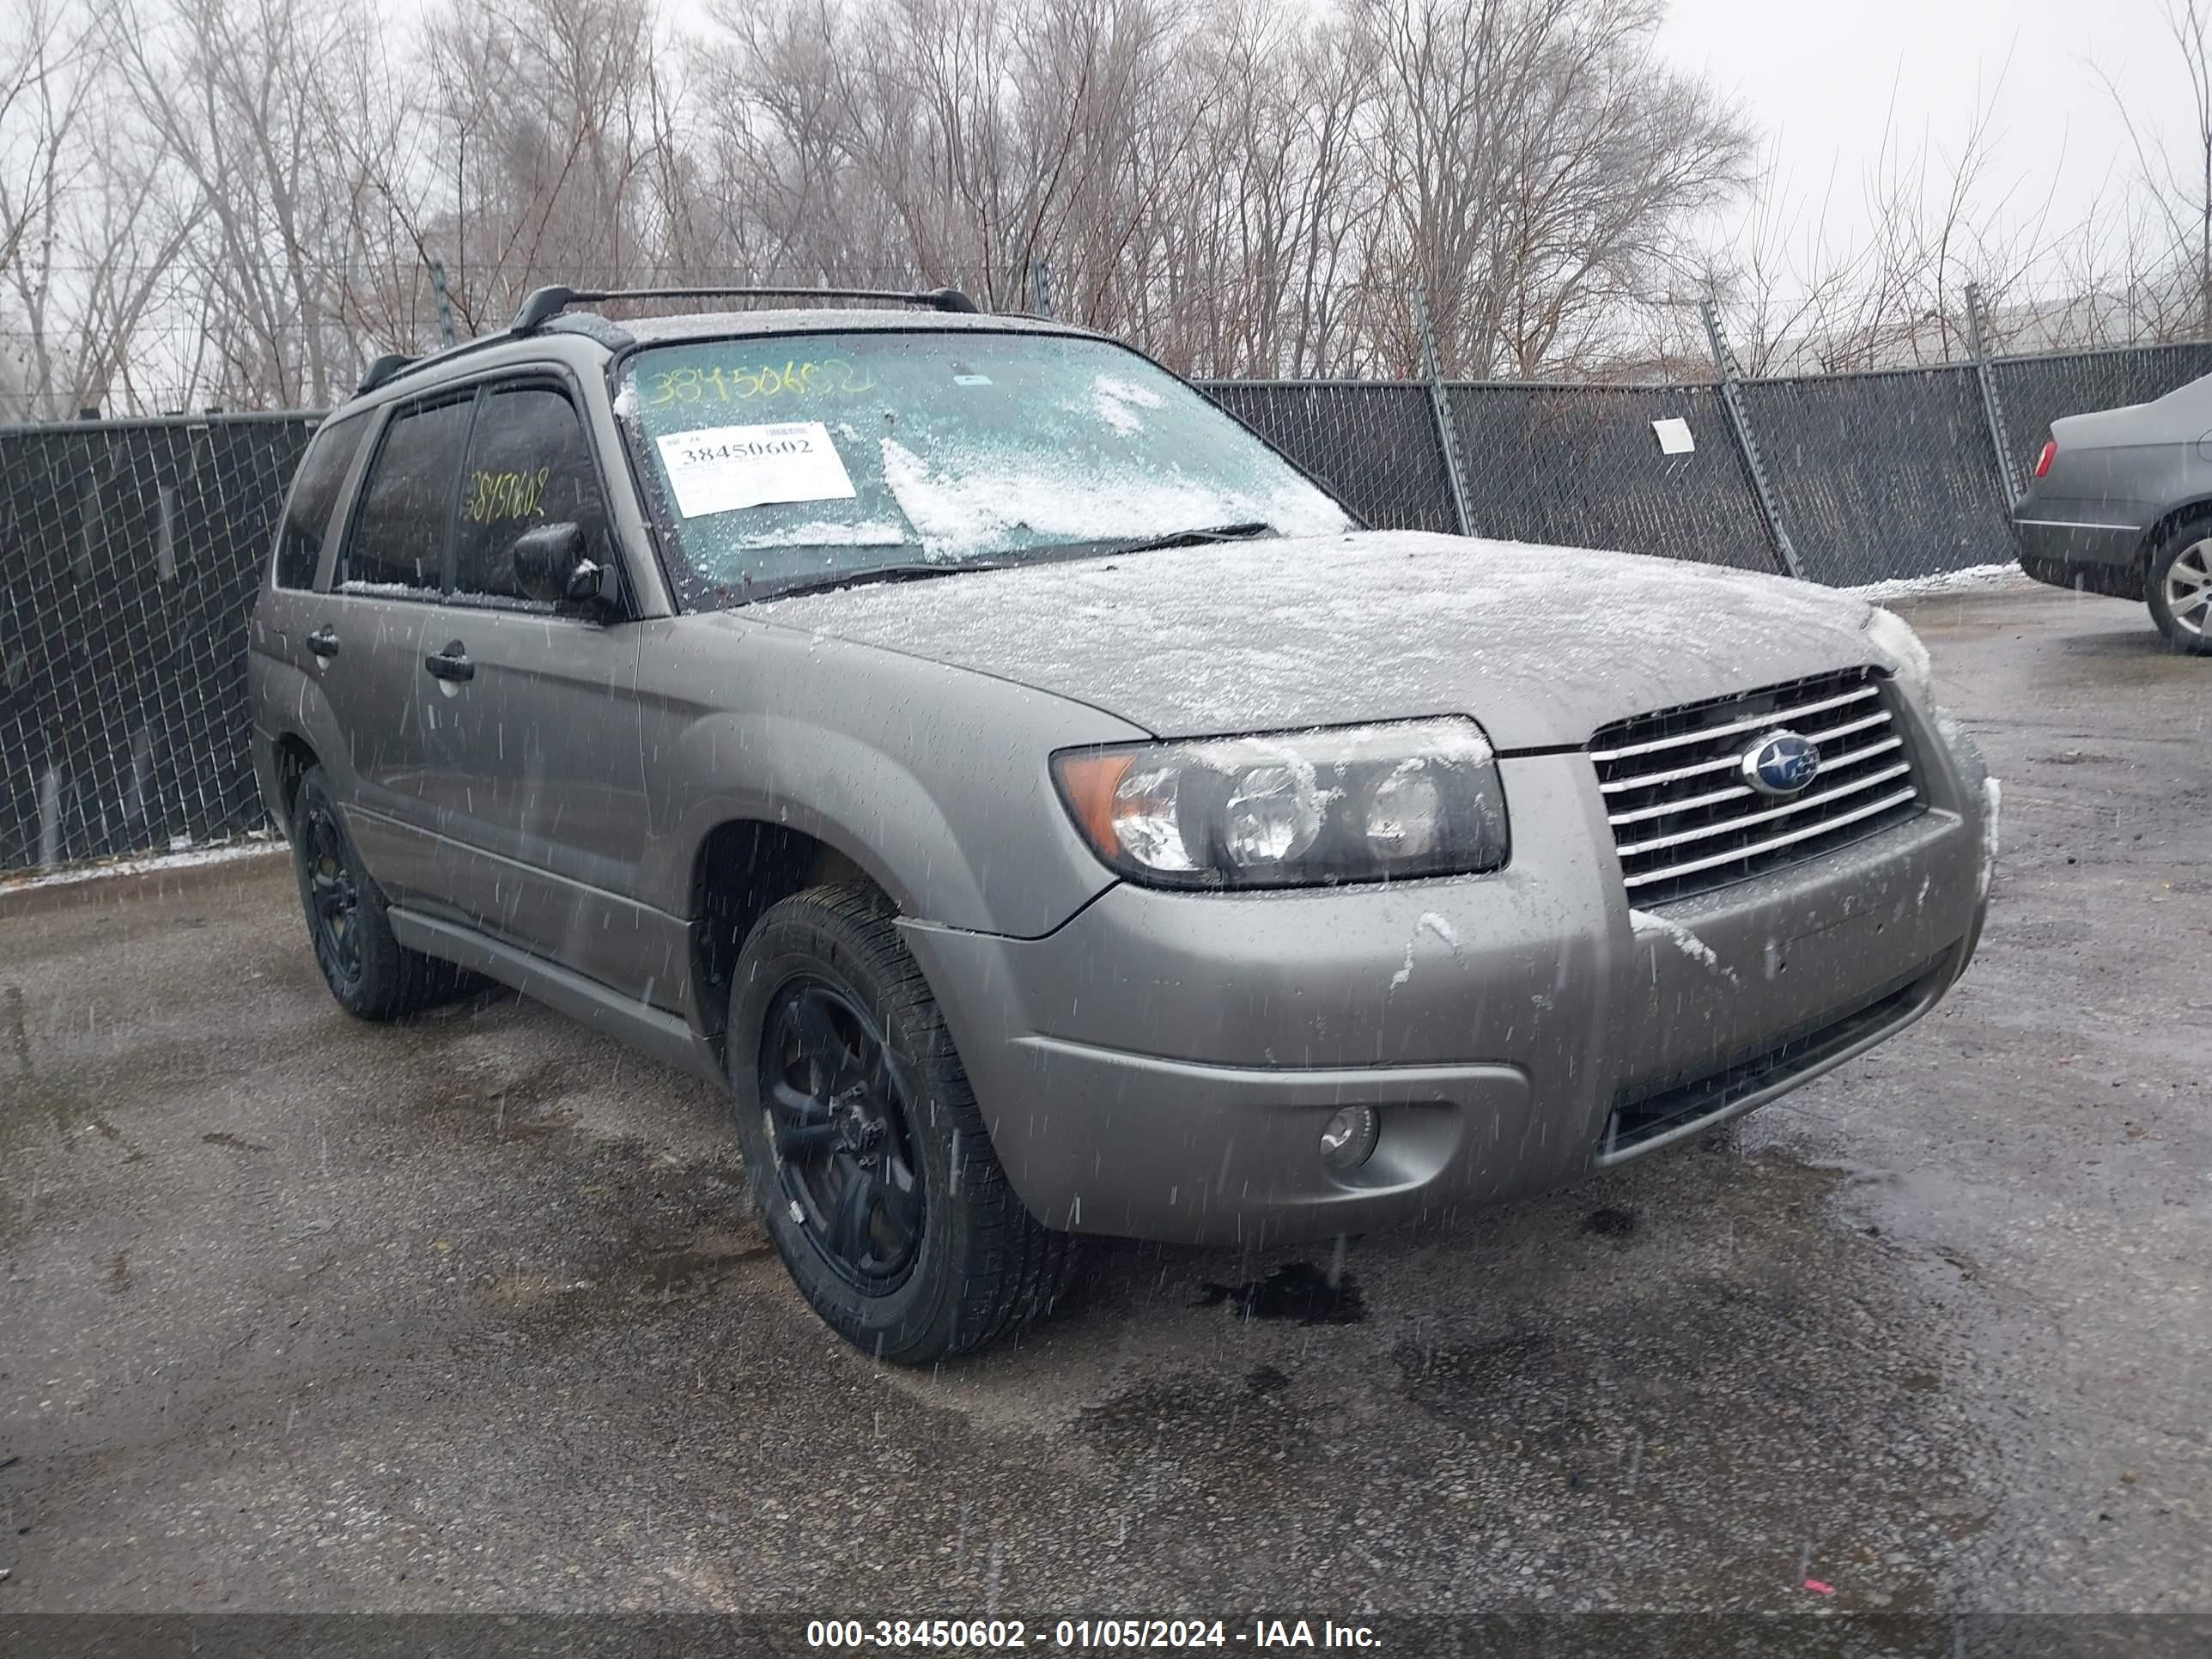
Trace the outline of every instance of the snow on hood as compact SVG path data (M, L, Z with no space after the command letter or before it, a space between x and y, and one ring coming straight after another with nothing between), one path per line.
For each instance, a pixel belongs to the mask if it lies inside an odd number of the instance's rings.
M1812 584L1661 558L1395 531L1219 544L834 591L747 607L753 617L969 668L1088 702L1162 736L1222 734L1458 713L1474 716L1501 750L1579 744L1610 720L1881 659L1865 632L1872 609L1859 599Z

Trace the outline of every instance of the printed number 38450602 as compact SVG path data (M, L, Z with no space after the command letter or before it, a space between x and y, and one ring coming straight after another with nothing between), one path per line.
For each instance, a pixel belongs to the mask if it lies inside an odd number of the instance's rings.
M851 395L873 390L875 382L845 360L835 358L817 362L792 360L780 368L771 365L727 369L720 365L704 369L693 365L653 374L647 402L653 407L673 403L695 404L707 400L726 403L787 395Z

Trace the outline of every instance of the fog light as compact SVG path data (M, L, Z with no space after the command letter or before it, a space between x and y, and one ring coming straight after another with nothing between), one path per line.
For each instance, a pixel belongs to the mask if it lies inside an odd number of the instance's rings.
M1347 1172L1363 1164L1375 1150L1379 1134L1379 1120L1374 1108L1360 1105L1340 1109L1328 1120L1320 1136L1320 1152L1324 1166L1336 1173Z

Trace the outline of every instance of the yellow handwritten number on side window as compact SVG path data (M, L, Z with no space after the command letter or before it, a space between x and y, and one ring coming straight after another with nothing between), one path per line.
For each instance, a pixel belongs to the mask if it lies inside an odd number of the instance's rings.
M550 479L550 467L542 467L532 472L477 471L472 473L463 516L466 522L479 524L533 517L542 512L546 488Z

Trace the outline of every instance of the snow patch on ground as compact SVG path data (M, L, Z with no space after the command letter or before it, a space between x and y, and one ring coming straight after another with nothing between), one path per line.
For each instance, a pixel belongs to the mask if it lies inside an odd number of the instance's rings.
M1984 844L1977 896L1986 901L1992 884L1995 866L1999 854L2002 793L2000 780L1991 777L1984 780L1983 790L1986 819Z
M1631 920L1635 933L1642 936L1663 935L1685 955L1725 977L1731 984L1741 984L1740 975L1722 963L1716 952L1691 929L1666 917L1632 908Z
M225 864L287 851L289 844L272 836L266 839L249 839L201 848L184 846L168 853L70 867L34 874L0 876L0 895L75 884L112 877L149 874L204 866Z
M2015 562L1975 566L1929 576L1894 579L1838 589L1873 603L1965 590L2015 586L2030 588L2036 585Z

